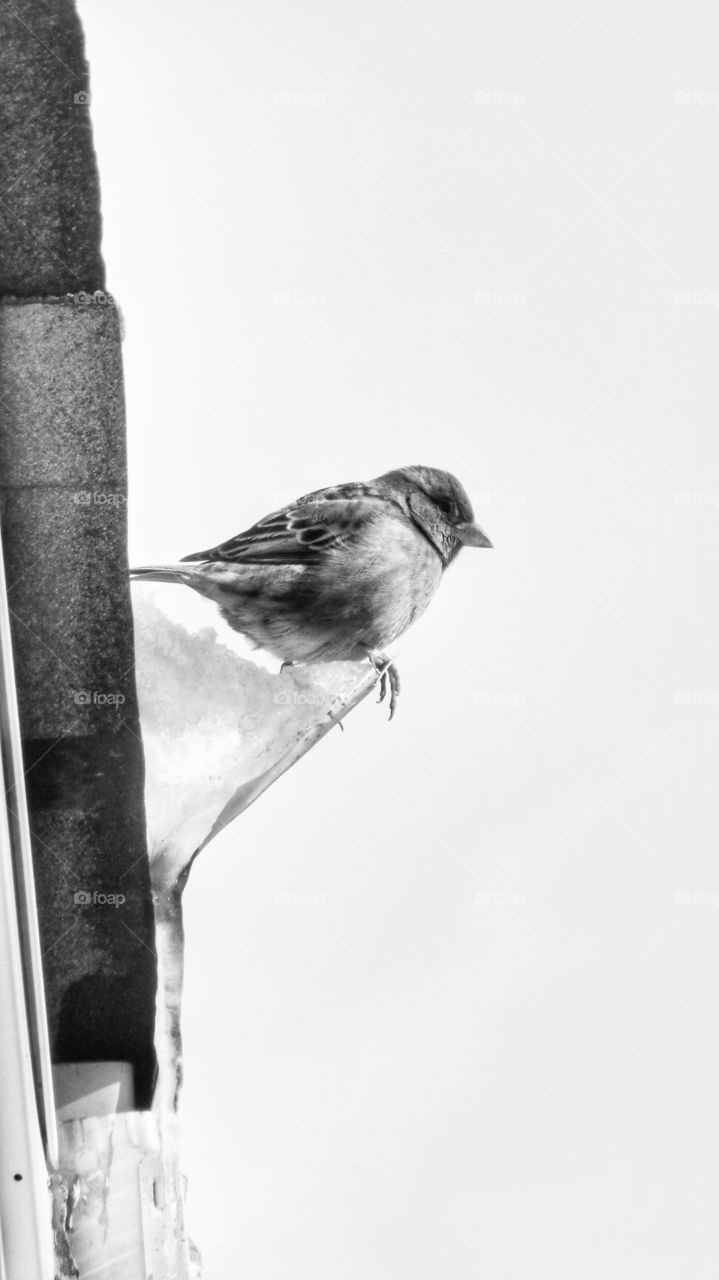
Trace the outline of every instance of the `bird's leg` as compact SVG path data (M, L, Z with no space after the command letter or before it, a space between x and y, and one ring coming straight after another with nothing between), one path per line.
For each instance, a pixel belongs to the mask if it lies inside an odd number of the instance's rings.
M345 727L342 720L334 716L332 712L328 710L327 714L330 719L333 723L337 727L344 733Z
M378 700L379 704L384 701L389 686L390 695L389 708L389 719L393 719L400 690L400 679L397 667L387 655L375 653L368 653L368 658L379 678L380 691Z

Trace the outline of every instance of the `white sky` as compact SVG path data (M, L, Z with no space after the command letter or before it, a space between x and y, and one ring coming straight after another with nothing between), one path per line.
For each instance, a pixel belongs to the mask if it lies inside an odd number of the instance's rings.
M496 550L464 553L400 655L404 692L395 723L369 701L200 857L187 894L185 1154L190 1227L204 1254L206 1280L404 1280L715 1280L719 1045L715 1026L719 909L716 784L719 707L716 558L719 482L715 372L719 316L716 17L706 5L533 3L214 3L81 2L92 69L93 118L102 179L108 285L125 311L132 559L167 561L231 535L283 501L315 487L419 461L458 473Z

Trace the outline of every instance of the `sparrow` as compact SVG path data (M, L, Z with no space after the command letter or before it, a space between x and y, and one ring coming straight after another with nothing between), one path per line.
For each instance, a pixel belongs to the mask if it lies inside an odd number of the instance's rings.
M383 650L392 645L426 609L447 569L464 546L492 547L489 538L475 521L471 503L461 483L449 472L425 466L407 466L385 473L374 480L336 485L308 493L219 545L184 557L179 563L141 567L130 571L134 579L185 584L215 602L228 625L287 665L368 659L378 674L381 702L390 686L390 720L395 712L400 686L397 668Z

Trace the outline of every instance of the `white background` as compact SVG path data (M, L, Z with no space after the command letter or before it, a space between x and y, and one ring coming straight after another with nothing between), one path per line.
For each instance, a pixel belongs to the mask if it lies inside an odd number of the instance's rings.
M190 1228L205 1256L205 1280L436 1280L717 1280L717 999L719 906L716 781L719 702L716 620L719 468L716 385L719 315L716 16L707 5L532 3L211 3L82 2L92 73L92 112L102 180L108 285L125 312L133 561L166 561L229 536L305 490L419 461L458 473L496 550L464 553L399 657L405 687L395 723L369 700L200 857L187 900L185 1152Z

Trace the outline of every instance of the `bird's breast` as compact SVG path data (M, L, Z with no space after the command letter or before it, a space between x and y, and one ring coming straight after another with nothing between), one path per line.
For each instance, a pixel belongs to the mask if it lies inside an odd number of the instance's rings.
M442 565L438 554L424 536L403 520L380 521L351 553L344 549L344 574L347 592L353 597L357 615L358 637L372 648L381 648L392 643L424 612L436 591L442 576Z

